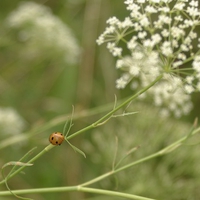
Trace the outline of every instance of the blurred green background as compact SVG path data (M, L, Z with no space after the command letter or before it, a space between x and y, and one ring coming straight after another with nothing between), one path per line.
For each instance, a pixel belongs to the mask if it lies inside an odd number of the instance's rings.
M76 54L72 46L61 49L59 45L67 43L58 30L52 29L49 33L44 29L38 30L28 24L15 28L8 26L8 19L12 12L18 8L20 3L29 1L9 0L0 2L0 79L0 120L5 120L0 123L0 166L10 161L17 161L30 149L37 146L34 155L39 152L48 144L48 136L55 131L62 131L64 122L51 126L47 124L53 120L71 113L74 104L76 118L71 133L90 124L112 108L115 94L120 99L130 95L134 92L130 90L119 91L115 89L115 81L118 76L114 60L103 45L98 47L95 41L105 28L107 19L114 15L121 19L128 15L122 0L53 0L31 1L49 8L50 16L56 19L56 24L71 29L71 35L76 42L78 50ZM152 102L143 103L135 102L127 109L131 111L139 111L139 114L113 119L104 125L72 139L72 143L82 149L87 154L87 159L76 153L65 143L55 148L34 163L33 167L26 168L23 174L18 175L8 182L12 189L19 189L53 187L76 185L96 177L111 170L112 160L116 148L115 137L119 138L117 160L133 147L141 146L136 152L125 160L127 163L155 152L187 134L195 117L199 117L199 95L193 96L194 104L194 110L191 115L180 119L160 119L157 109L152 106ZM166 156L155 159L132 168L94 185L95 187L126 192L157 199L176 200L197 200L200 196L200 178L199 145L184 146ZM86 199L94 200L109 199L123 199L121 198L114 198L97 195L74 192L70 193L55 193L31 195L26 196L39 200ZM10 116L5 117L5 107L15 111L14 121L18 115L18 123L7 120ZM200 139L198 135L194 137L190 144L198 143ZM95 112L90 109L105 105ZM33 39L27 34L29 30L34 35ZM0 190L6 190L5 186L1 185ZM2 199L16 199L12 196ZM70 63L70 58L74 56L74 61ZM13 143L8 143L14 138ZM36 130L32 134L30 130ZM25 140L22 136L28 136Z

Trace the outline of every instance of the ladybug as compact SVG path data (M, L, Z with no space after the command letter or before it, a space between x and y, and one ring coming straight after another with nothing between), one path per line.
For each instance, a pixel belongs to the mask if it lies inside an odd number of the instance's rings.
M50 143L54 145L61 145L64 139L64 137L62 133L58 132L55 132L51 134L49 138Z

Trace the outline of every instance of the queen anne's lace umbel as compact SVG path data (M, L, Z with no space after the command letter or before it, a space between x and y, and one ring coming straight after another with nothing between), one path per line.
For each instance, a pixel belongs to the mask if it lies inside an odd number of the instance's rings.
M154 104L162 108L161 113L167 117L171 111L177 117L187 114L192 110L192 104L190 98L190 94L196 91L200 91L200 52L198 49L200 45L196 28L200 23L200 13L198 7L198 1L180 0L125 0L126 7L130 14L122 22L114 16L107 20L107 27L97 40L97 44L107 43L107 47L113 56L117 57L116 68L122 70L123 72L120 78L116 80L116 87L120 89L124 88L129 84L134 90L148 85L159 75L163 73L163 79L147 92L154 97ZM126 49L123 48L125 43Z

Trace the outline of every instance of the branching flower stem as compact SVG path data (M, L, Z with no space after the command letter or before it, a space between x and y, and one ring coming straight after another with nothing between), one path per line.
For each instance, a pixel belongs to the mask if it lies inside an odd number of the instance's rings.
M108 113L98 120L92 124L78 131L67 137L67 141L68 140L86 131L96 127L103 124L117 111L123 107L127 105L133 100L135 99L140 95L146 91L162 79L163 75L158 76L151 84L150 84L135 94L125 101Z
M190 137L200 132L200 127L196 129L192 129L187 135L173 143L164 148L157 152L148 156L142 158L136 161L130 163L121 167L115 169L115 168L111 171L107 173L95 178L96 179L91 180L80 185L80 186L84 186L84 187L92 184L108 177L109 176L113 175L119 172L134 166L135 165L136 165L149 160L156 157L162 156L169 153L174 150L180 146Z
M163 76L161 75L160 75L150 84L131 97L122 103L118 106L116 107L111 111L98 120L92 124L82 129L67 137L66 140L68 140L86 131L101 125L105 123L114 113L123 107L129 104L132 100L136 98L140 95L146 91L159 81L161 80ZM50 144L45 148L38 154L26 163L32 163L44 154L53 148L54 146ZM9 175L9 177L5 178L8 180L17 174L25 168L27 166L22 166L14 172ZM6 183L5 182L5 180L4 180L0 182L0 184Z

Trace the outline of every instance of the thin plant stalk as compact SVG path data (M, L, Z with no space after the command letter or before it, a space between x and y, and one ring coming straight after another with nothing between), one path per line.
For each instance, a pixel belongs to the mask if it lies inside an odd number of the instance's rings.
M136 195L121 192L105 190L101 189L92 188L77 186L68 186L66 187L58 187L46 188L42 189L40 188L21 190L13 190L14 193L18 195L20 194L24 194L45 193L66 192L77 191L91 193L100 194L109 196L122 197L129 199L140 200L155 200L155 199L144 197ZM0 192L0 196L8 196L11 194L7 191L2 191L4 192Z
M127 105L133 100L135 99L140 95L145 92L155 84L162 79L163 75L158 76L151 84L150 84L144 88L142 89L134 95L132 96L128 99L115 108L98 120L92 124L78 131L67 137L67 141L68 140L86 131L96 127L102 124L103 123L104 123L117 111L123 107Z
M184 145L188 138L188 136L190 137L200 132L200 126L199 128L193 129L185 136L173 143L155 153L138 160L111 171L93 179L82 184L75 186L62 187L44 188L19 190L15 190L11 191L17 194L26 194L41 193L60 192L79 191L93 193L108 195L113 196L124 197L128 199L148 200L152 200L154 199L139 196L131 194L124 193L99 189L85 187L100 181L106 178L119 172L134 166L135 165L145 162L153 158L157 157L162 156L169 153L177 148L182 145ZM0 196L7 196L12 194L8 191L0 191ZM33 161L35 157L31 160Z
M66 138L67 141L72 138L86 131L101 125L107 122L112 115L117 111L123 107L127 105L133 100L146 91L159 81L162 79L163 75L160 75L150 84L144 88L128 99L122 103L118 106L116 107L111 111L98 120L92 124L78 131L71 135ZM38 154L26 163L31 163L38 159L40 157L45 153L49 151L50 149L54 147L54 146L50 144L50 145L45 148ZM23 166L11 174L7 177L7 181L8 180L18 173L23 170L26 166ZM6 183L5 182L5 180L4 180L0 182L0 184Z
M44 154L50 150L54 147L54 145L50 144L46 147L39 153L34 157L27 162L26 164L30 164L29 163L31 164L36 160L42 156ZM9 174L9 176L5 179L8 180L23 170L26 166L25 164L24 166L22 166L13 172L14 173ZM6 182L4 181L6 180L2 180L0 183L0 185Z

